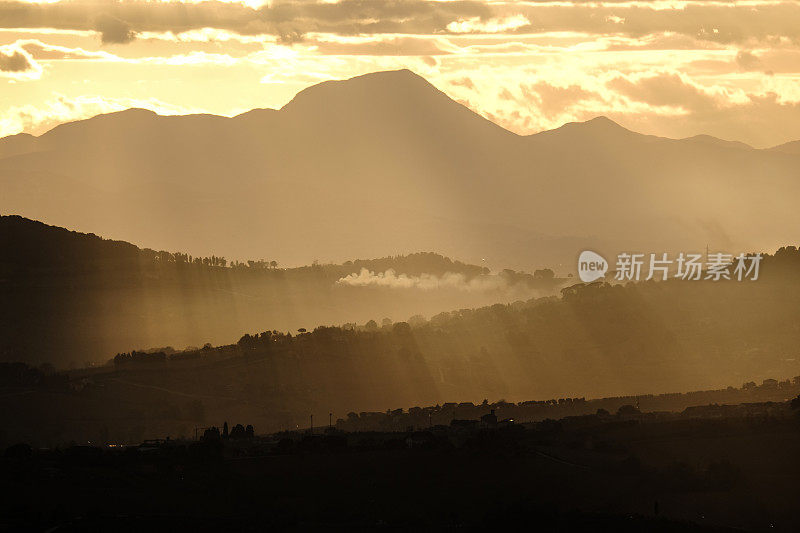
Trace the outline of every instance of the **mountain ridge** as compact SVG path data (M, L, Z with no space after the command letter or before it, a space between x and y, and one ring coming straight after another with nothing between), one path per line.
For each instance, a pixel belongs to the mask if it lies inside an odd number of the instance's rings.
M795 155L800 154L800 140L792 141L775 146L768 149L772 151L784 153Z
M375 80L409 82L433 91L439 96L443 96L452 104L468 111L473 115L512 135L523 137L532 137L561 130L565 128L572 129L583 126L597 130L601 128L606 131L616 129L640 135L674 140L701 141L718 144L758 150L779 150L784 147L789 147L800 140L787 142L772 147L754 148L740 141L723 139L702 133L693 136L677 139L656 135L643 134L627 128L604 115L599 115L586 121L568 122L555 128L525 135L519 135L506 129L462 104L453 100L444 92L437 88L423 77L408 69L379 71L345 79L327 80L300 90L292 99L279 109L265 108L255 108L230 117L211 113L193 113L181 115L161 115L149 109L136 107L107 113L103 113L90 117L64 122L39 135L32 135L24 132L0 138L0 144L7 140L17 137L40 139L66 125L78 124L99 119L103 121L121 117L137 116L137 118L176 117L201 117L213 119L227 119L234 120L248 118L254 114L273 114L282 111L290 111L312 94L334 88L338 89L347 84L359 83L368 82L372 88L376 88ZM4 154L0 149L0 158Z
M156 249L186 249L199 256L213 252L239 258L250 252L278 258L282 264L306 264L315 259L338 261L350 256L381 256L433 249L474 262L486 259L496 264L527 270L558 264L571 264L580 249L665 251L704 247L708 242L719 248L763 249L793 240L791 229L799 224L787 203L796 190L797 157L791 154L751 149L705 138L677 140L634 133L604 116L527 136L513 134L457 102L411 71L388 71L309 86L279 110L257 109L232 117L203 114L169 116L133 109L60 125L38 137L24 136L0 140L0 209L82 231L109 234ZM750 225L735 213L781 212ZM701 199L716 196L712 205Z

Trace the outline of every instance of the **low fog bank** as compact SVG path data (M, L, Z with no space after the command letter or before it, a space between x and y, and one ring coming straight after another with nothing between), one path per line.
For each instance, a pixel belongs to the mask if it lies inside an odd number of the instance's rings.
M398 274L394 269L389 269L384 272L374 272L362 267L359 273L353 273L339 279L336 283L341 286L358 287L377 287L395 289L419 289L425 291L447 289L469 292L493 292L502 297L508 293L514 293L520 296L532 296L535 291L530 284L523 283L513 278L513 271L511 276L502 274L496 275L483 274L479 276L469 277L463 273L453 272L446 272L441 276L425 273L418 276L412 276L402 273Z
M362 268L359 273L353 273L339 279L336 283L343 286L362 287L383 287L395 289L412 289L433 290L447 288L475 292L495 290L507 288L505 282L500 277L485 276L469 279L463 274L450 272L446 272L441 276L432 275L427 273L419 276L409 276L405 274L398 274L392 269L377 273Z

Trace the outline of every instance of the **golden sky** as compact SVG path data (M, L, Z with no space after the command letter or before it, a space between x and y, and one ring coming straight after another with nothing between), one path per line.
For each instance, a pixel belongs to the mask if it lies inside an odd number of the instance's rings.
M341 79L373 71L403 68L414 70L454 98L510 130L524 135L604 114L634 131L678 138L704 133L765 147L800 138L800 2L760 0L618 1L451 1L395 0L188 2L70 0L39 2L0 2L0 136L26 131L36 135L63 121L130 107L142 107L166 114L206 112L231 116L256 107L280 107L304 87L328 79Z

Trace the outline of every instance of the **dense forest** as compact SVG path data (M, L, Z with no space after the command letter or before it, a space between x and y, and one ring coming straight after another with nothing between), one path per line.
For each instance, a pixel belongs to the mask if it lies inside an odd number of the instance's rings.
M491 275L486 267L465 264L434 253L420 253L336 264L322 264L282 269L276 260L232 260L222 257L196 257L183 253L141 249L129 243L103 239L94 235L77 233L15 216L4 216L0 218L0 295L4 304L0 310L0 361L50 362L59 367L80 366L105 360L108 353L170 344L179 348L225 342L246 330L259 328L266 323L283 330L388 317L398 321L418 313L430 315L447 309L478 306L554 292L563 282L546 269L531 274L506 270Z

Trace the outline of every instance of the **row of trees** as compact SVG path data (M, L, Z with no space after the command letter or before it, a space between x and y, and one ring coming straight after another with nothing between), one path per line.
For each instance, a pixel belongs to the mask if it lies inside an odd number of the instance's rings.
M165 363L167 359L167 355L164 351L154 352L149 352L138 351L134 351L127 353L117 353L113 359L114 366L117 366L133 364L154 363Z
M237 424L229 431L228 423L225 421L221 433L219 428L215 426L206 428L202 436L201 441L206 442L215 442L224 439L240 440L245 439L252 439L254 436L254 429L253 425L249 424L246 427L241 424Z
M229 261L224 257L213 255L209 257L194 257L189 254L179 252L155 251L148 249L141 250L143 257L159 263L188 264L200 266L226 268L226 267L237 268L268 269L276 269L279 264L275 261L259 260L237 261Z

